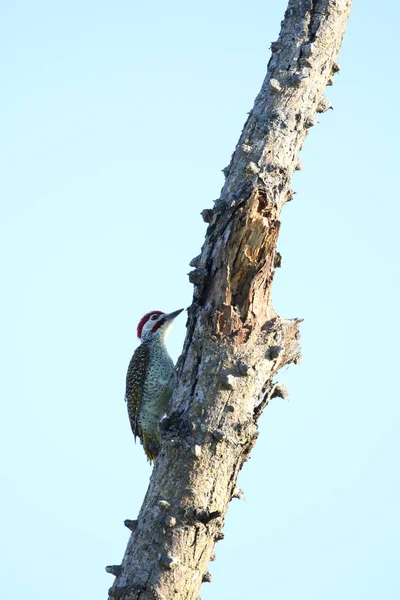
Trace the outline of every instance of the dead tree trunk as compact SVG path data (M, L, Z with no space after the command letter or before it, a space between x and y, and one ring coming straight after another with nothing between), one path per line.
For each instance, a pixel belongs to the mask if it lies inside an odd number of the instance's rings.
M276 249L282 206L293 197L290 185L292 173L302 167L298 155L309 129L316 123L315 113L327 111L329 103L322 94L339 68L336 61L351 6L351 0L289 0L278 41L272 43L267 75L240 137L229 166L225 169L226 181L214 209L203 211L203 217L209 224L200 256L193 260L190 281L195 285L193 302L189 310L188 330L179 366L179 383L167 418L162 421L162 446L138 520L125 522L132 532L121 566L107 568L116 578L108 596L125 600L197 600L202 582L211 580L207 570L216 542L221 538L224 519L230 500L239 493L236 487L237 477L257 438L257 421L263 409L274 396L286 396L285 387L272 381L279 368L300 359L298 320L288 320L277 315L271 305L271 287L274 271L281 261Z

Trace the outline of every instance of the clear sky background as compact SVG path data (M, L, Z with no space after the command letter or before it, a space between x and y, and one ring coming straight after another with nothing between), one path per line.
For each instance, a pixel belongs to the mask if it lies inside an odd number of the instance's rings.
M122 521L137 516L151 473L140 445L134 445L123 400L126 368L136 344L135 329L140 316L151 309L171 311L191 304L188 262L199 253L206 227L199 214L217 198L224 179L220 170L226 166L265 74L271 40L276 39L287 1L161 2L72 0L55 2L4 2L0 10L1 84L1 350L1 596L4 600L105 599L114 579L103 568L121 561L129 534ZM305 167L294 178L295 199L283 211L279 249L285 261L274 282L274 306L284 317L302 317L303 363L280 374L290 393L290 401L274 400L261 418L259 440L239 479L247 499L233 501L227 516L224 540L216 545L217 561L210 564L214 582L202 586L202 600L257 598L280 600L396 600L400 597L399 540L400 531L398 342L399 338L399 103L398 48L399 3L356 2L339 59L342 70L326 93L334 106L311 131L300 157ZM185 317L180 317L168 340L172 357L178 358L185 334Z

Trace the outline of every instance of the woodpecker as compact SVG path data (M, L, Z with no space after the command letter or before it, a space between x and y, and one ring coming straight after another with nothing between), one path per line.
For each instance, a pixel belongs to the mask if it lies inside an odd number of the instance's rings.
M169 314L159 311L152 311L144 315L137 325L137 335L141 342L140 346L136 349L129 364L126 380L126 389L125 398L127 405L129 418L134 437L139 437L150 462L154 461L158 453L160 436L159 423L165 411L166 406L171 397L175 382L176 376L174 364L165 345L165 338L172 325L173 321L184 309L180 309Z

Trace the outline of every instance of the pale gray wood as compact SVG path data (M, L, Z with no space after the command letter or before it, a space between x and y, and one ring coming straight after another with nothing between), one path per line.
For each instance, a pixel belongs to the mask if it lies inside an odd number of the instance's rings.
M190 279L195 286L184 347L178 366L179 381L173 397L168 417L162 423L162 445L137 522L127 521L127 525L132 531L122 565L109 567L109 572L117 574L109 596L126 600L197 600L202 582L209 582L208 564L214 557L214 544L223 537L222 528L230 500L241 495L237 487L237 477L257 438L257 421L263 409L274 396L287 397L285 386L271 381L281 367L300 360L298 319L288 320L277 315L271 305L271 286L275 267L280 266L280 256L276 251L281 209L291 199L290 180L295 170L301 168L298 155L309 130L316 122L315 114L331 107L322 94L339 67L336 62L351 7L351 0L289 0L278 41L272 43L267 75L240 137L229 166L225 169L226 181L214 208L203 211L203 218L209 224L200 256L192 260Z

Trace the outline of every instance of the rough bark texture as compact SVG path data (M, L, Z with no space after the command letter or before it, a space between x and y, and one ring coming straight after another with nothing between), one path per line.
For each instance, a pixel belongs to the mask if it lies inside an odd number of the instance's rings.
M272 43L267 75L245 125L229 166L225 169L226 181L214 209L203 211L203 217L209 224L201 254L190 264L196 268L189 275L195 287L193 302L189 310L188 329L183 351L178 365L179 383L174 395L168 417L162 421L162 446L138 520L125 522L132 532L122 565L107 568L116 578L108 596L125 600L197 600L202 582L211 580L207 568L217 540L222 539L224 519L230 500L241 494L236 486L238 473L247 459L257 437L257 422L262 410L273 396L286 396L285 387L272 381L281 367L300 359L298 320L286 320L275 313L270 300L274 270L281 262L276 249L282 206L291 199L290 180L294 171L300 168L298 155L309 129L315 122L315 114L330 108L322 93L338 69L336 60L351 7L351 0L289 0L278 41Z

